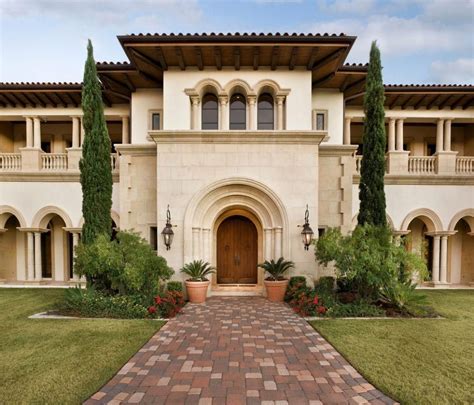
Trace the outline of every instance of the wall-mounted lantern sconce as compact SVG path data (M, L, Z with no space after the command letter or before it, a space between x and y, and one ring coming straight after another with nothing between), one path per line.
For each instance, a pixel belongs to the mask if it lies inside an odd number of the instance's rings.
M171 216L169 206L168 204L167 209L167 220L166 224L161 233L164 243L166 247L166 250L170 250L174 235L174 233L172 229L173 225L171 223Z
M304 225L298 225L298 227L302 227L303 229L301 233L302 239L304 246L304 250L309 250L309 246L311 245L313 239L314 233L309 223L309 212L308 205L306 206L305 217L305 221Z

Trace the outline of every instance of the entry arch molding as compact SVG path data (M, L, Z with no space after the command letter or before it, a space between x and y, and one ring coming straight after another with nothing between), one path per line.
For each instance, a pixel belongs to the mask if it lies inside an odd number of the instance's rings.
M273 237L273 254L288 256L289 248L289 231L287 214L283 203L277 194L263 183L252 179L240 177L233 177L212 183L197 192L190 201L185 211L184 224L184 263L200 257L206 260L212 260L214 247L210 245L212 240L209 236L214 229L218 220L226 211L240 209L250 212L258 220L263 230L270 230L277 235Z

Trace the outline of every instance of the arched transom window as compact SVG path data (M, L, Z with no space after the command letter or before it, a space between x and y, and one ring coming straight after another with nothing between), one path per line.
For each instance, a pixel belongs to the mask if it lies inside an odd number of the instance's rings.
M245 97L241 94L234 94L230 100L230 119L229 130L246 130L246 101Z
M274 130L274 101L272 96L268 93L263 93L258 99L258 121L257 130Z
M216 96L212 93L208 93L203 97L202 106L202 130L211 130L218 129L218 101Z

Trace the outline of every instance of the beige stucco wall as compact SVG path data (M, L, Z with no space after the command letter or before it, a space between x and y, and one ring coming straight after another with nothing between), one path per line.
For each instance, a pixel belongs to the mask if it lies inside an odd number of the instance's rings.
M220 71L216 69L206 69L202 71L188 69L184 72L179 70L169 70L164 72L164 86L163 90L164 100L164 129L190 129L191 121L191 105L189 96L183 91L187 88L193 88L202 80L211 78L219 83L223 89L228 83L236 79L244 80L252 89L260 80L266 80L270 78L282 88L291 90L287 97L285 106L286 114L286 129L295 130L311 130L311 72L304 70L278 70L272 71L262 68L256 71L245 69L237 71L233 69L224 69Z
M137 92L132 93L131 104L131 143L136 144L141 144L149 142L147 138L149 127L150 111L163 109L163 89L137 89Z
M328 127L328 133L329 137L327 144L337 145L337 144L341 145L343 142L343 127L344 123L343 119L344 113L344 106L343 93L337 90L325 89L314 89L312 92L312 109L327 111Z

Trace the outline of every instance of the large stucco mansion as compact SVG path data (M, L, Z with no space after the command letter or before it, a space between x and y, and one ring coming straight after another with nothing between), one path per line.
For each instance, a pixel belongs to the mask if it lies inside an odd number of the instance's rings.
M344 35L263 34L141 35L118 36L130 62L97 63L103 94L107 124L112 143L111 158L114 185L112 217L114 228L138 230L175 270L192 259L204 259L217 267L209 294L262 294L263 274L257 263L282 256L296 263L295 272L315 279L329 271L317 266L312 248L306 251L300 235L307 205L310 225L317 237L328 227L339 227L346 233L355 227L358 210L359 167L363 151L363 103L367 65L343 64L356 38ZM80 83L0 83L0 283L65 285L78 283L72 270L74 247L80 239L82 216L78 165L83 139ZM425 255L431 275L431 286L453 286L474 284L474 86L448 85L385 85L385 96L387 145L385 186L388 222L397 236L409 237L409 247ZM166 223L168 206L174 233L172 245L167 251L160 234Z

